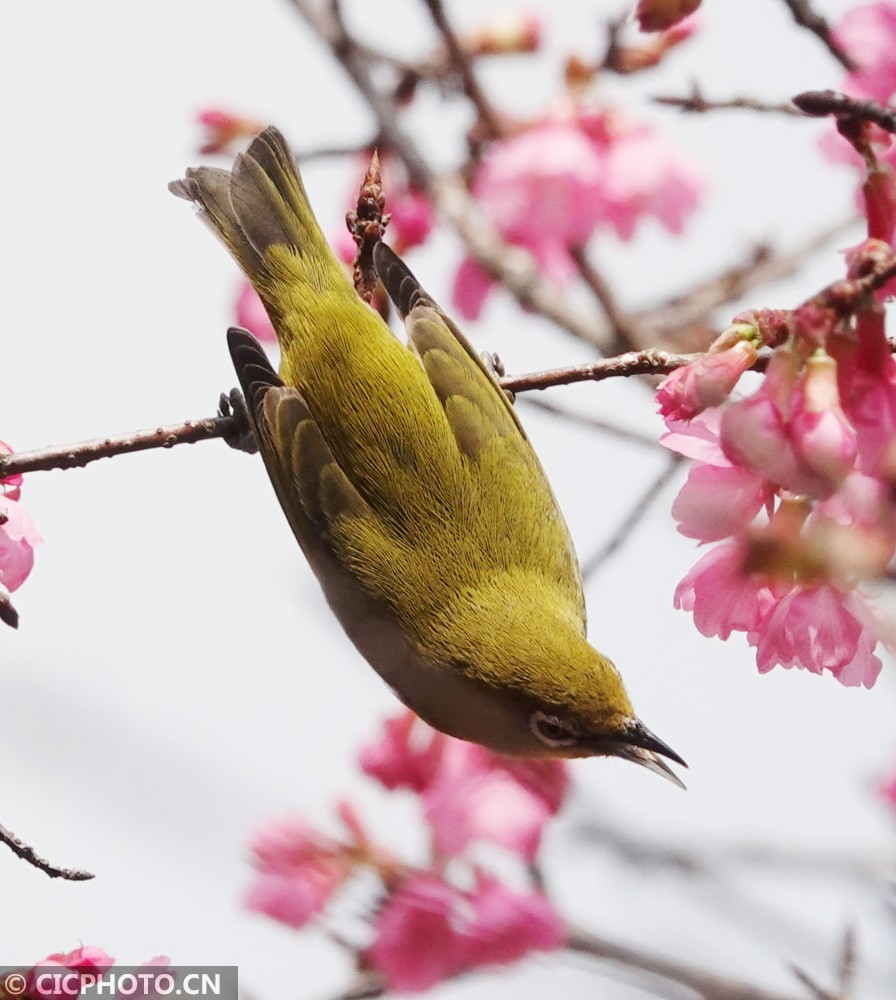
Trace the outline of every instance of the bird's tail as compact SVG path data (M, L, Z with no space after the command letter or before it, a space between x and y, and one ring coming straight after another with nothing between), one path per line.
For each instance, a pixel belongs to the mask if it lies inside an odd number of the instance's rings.
M169 189L176 195L194 203L202 219L224 244L258 292L270 312L279 312L273 288L278 281L303 280L325 285L332 281L346 282L343 272L328 246L313 213L293 157L281 133L275 127L268 127L256 137L245 152L237 155L232 171L206 167L188 169L184 178L171 182Z

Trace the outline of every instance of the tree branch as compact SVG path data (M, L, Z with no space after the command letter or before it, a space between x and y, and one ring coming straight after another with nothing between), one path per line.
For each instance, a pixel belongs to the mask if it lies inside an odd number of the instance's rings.
M776 103L766 102L749 97L737 97L724 100L712 100L704 98L696 84L689 96L659 95L652 97L653 102L660 105L678 108L683 112L687 112L700 114L720 110L748 110L764 113L781 114L797 117L807 117L798 107L790 101Z
M842 47L833 36L830 26L824 17L819 14L813 9L809 0L783 0L798 25L805 28L818 37L828 50L846 70L852 71L857 68L856 63Z
M60 878L71 881L86 881L95 877L92 873L79 869L61 868L52 864L37 854L33 848L6 828L0 824L0 843L6 844L17 856L36 868L42 871L52 878Z

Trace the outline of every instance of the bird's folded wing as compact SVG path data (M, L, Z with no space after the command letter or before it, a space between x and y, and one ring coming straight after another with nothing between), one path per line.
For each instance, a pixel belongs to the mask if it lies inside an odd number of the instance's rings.
M401 260L384 244L376 245L375 262L383 284L404 320L410 341L444 410L458 447L470 462L472 483L479 496L478 508L486 515L483 523L469 526L471 531L482 533L481 544L507 548L507 562L534 568L565 592L585 623L585 605L580 570L569 532L546 477L509 398L466 338L425 292Z

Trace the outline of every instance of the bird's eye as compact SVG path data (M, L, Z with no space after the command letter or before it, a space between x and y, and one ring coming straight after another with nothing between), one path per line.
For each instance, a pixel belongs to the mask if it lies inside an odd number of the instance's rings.
M537 710L530 717L529 724L532 731L542 742L551 747L571 746L577 742L578 736L576 731L555 716Z

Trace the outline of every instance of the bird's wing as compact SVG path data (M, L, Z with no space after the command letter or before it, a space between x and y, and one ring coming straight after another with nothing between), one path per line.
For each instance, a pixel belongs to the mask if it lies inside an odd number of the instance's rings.
M404 320L410 342L442 406L459 449L468 459L472 481L480 498L479 509L488 512L488 522L469 526L471 531L483 534L479 544L507 549L508 562L531 567L563 590L585 625L585 606L580 569L569 532L545 475L510 400L467 339L421 287L404 263L382 242L375 249L375 265L386 290Z
M322 542L332 548L338 546L336 525L340 518L367 517L370 513L365 502L340 468L299 391L284 384L271 365L259 343L244 330L233 328L228 331L228 344L247 405L260 451L284 511L302 547L307 550Z

